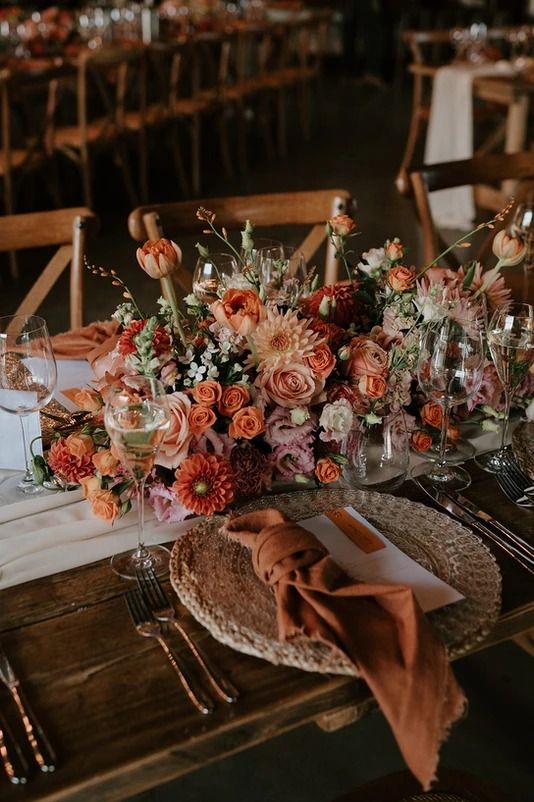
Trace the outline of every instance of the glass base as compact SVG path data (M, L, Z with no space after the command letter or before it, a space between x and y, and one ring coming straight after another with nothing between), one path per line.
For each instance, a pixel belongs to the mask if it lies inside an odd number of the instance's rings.
M146 554L143 558L136 557L136 552L125 553L112 556L110 563L112 570L119 576L125 579L135 580L139 571L151 569L158 577L163 577L167 575L169 571L169 567L170 551L165 547L158 545L145 547Z
M505 458L506 450L499 449L479 455L475 457L475 462L480 468L489 473L499 473L505 466Z
M460 490L467 488L471 483L471 476L466 470L458 466L447 465L439 469L437 465L421 464L412 469L410 476L414 479L424 480L424 482L429 484L435 489L439 491Z
M43 487L35 482L33 478L29 479L24 478L18 481L16 486L17 492L26 495L35 495L43 492Z
M467 440L460 438L459 440L448 445L445 452L445 459L448 464L460 464L472 458L475 453L475 447ZM434 444L428 451L417 455L434 462L439 460L439 444Z

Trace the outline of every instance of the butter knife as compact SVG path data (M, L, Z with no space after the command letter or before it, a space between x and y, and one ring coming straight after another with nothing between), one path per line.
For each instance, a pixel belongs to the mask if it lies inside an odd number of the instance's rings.
M418 477L413 480L419 488L436 503L447 511L454 517L461 522L466 524L483 536L488 538L497 545L526 570L530 573L534 575L534 559L531 559L509 542L504 540L502 536L498 534L492 529L463 508L444 493L423 482Z
M27 702L23 697L19 681L14 672L7 656L0 645L0 679L8 689L14 701L23 724L26 736L36 762L42 772L54 772L56 759L53 750L42 728Z
M25 759L17 745L4 720L0 719L0 759L5 772L10 782L14 784L26 784L28 779L29 769ZM6 737L6 734L9 738L9 746Z

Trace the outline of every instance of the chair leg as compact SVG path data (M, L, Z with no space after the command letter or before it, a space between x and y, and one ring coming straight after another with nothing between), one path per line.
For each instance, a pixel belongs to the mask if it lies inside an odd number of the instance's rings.
M219 140L221 158L226 178L230 180L233 179L235 174L232 161L229 142L228 129L228 117L226 113L227 109L223 107L218 118Z
M139 132L139 138L138 142L139 152L140 187L141 203L146 204L149 198L149 160L147 134L145 129L141 129Z
M304 140L309 140L311 135L310 99L310 89L308 81L304 80L299 87L299 96L300 118L301 129Z
M267 154L269 159L274 159L275 155L275 150L271 128L271 116L269 108L269 97L267 93L263 93L259 101L258 118L262 136Z
M115 147L115 153L118 164L121 170L130 205L134 207L140 203L136 192L124 143L122 140L117 140Z
M199 114L195 114L192 118L191 123L191 179L193 195L197 197L200 196L201 188L200 162L201 158L201 123Z
M80 153L80 160L79 165L81 174L84 203L88 209L93 209L93 204L92 187L91 170L90 155L88 150L82 150Z
M177 121L169 127L169 143L177 175L180 185L182 194L184 198L189 198L191 195L191 191L185 170L183 161L179 134L180 134L178 121Z
M287 153L287 131L286 108L286 97L285 88L281 87L277 91L277 140L279 157L285 157Z
M237 112L238 159L239 170L241 174L246 174L248 166L248 162L246 138L246 110L244 102L241 99L237 104L236 108Z

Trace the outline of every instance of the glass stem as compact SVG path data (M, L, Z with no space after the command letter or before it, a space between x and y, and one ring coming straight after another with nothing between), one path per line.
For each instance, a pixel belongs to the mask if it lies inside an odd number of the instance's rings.
M446 452L447 435L449 426L450 414L450 408L446 399L441 402L442 410L442 423L440 440L439 455L437 466L438 470L444 470L446 467L446 460L445 456Z
M136 482L137 521L138 531L138 541L137 548L134 554L134 559L144 559L148 557L149 553L144 544L144 491L146 479L146 475Z
M509 425L510 412L513 392L509 387L504 387L504 415L502 429L500 452L503 452L507 444Z
M29 450L29 438L27 430L27 415L21 415L20 420L22 433L22 437L26 468L23 480L24 482L33 483L32 459Z

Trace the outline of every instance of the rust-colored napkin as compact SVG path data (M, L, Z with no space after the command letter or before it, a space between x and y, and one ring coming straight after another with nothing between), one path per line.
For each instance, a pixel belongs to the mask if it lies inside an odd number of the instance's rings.
M109 352L115 347L118 337L116 333L120 324L114 320L100 322L92 323L79 329L68 331L51 337L52 345L56 359L86 359L92 364L99 357Z
M369 686L391 727L407 765L426 791L435 778L440 744L447 736L449 727L463 712L466 700L452 673L444 647L422 612L410 588L403 586L359 583L346 575L315 536L274 509L265 509L228 519L224 528L227 535L251 548L254 570L262 580L273 587L277 604L278 633L281 640L302 636L328 643L348 656Z

